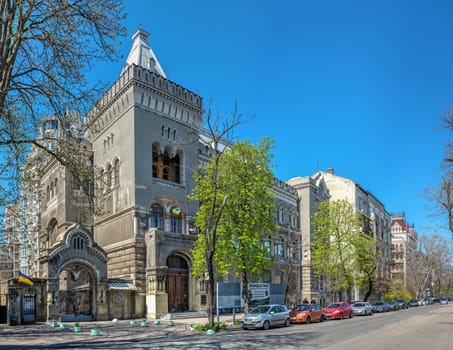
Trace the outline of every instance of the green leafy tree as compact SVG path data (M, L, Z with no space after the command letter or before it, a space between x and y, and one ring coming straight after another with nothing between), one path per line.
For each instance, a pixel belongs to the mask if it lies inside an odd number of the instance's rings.
M2 0L0 4L0 176L1 205L17 197L18 181L31 145L44 151L72 170L77 171L80 167L80 151L75 154L72 145L68 151L64 143L56 139L55 135L43 134L38 137L37 130L44 117L49 115L58 116L63 128L69 127L67 121L68 111L82 116L99 96L104 87L100 84L91 86L84 75L97 63L103 60L115 60L118 56L116 50L117 45L116 38L125 34L125 28L120 24L123 17L121 0ZM81 133L83 123L79 123L77 133Z
M264 138L261 143L253 144L247 141L239 142L233 145L231 149L227 150L222 162L221 171L225 179L225 192L228 197L225 207L225 212L221 221L222 231L222 238L220 242L216 261L220 274L225 275L233 270L240 275L242 286L242 296L244 300L244 308L247 313L249 306L249 300L248 285L250 276L258 276L264 271L268 271L273 263L269 249L264 245L264 241L269 241L275 230L275 225L272 215L274 207L274 196L272 189L274 176L272 171L271 156L270 151L273 147L273 143L269 138Z
M340 293L347 292L350 300L354 285L364 285L366 278L364 271L370 267L372 257L367 255L371 252L371 241L361 233L361 220L359 215L355 213L351 204L345 200L322 201L318 206L313 217L312 223L314 228L312 248L312 265L315 276L325 276L332 292L336 297L340 297Z
M192 273L200 278L207 278L208 312L208 322L213 325L214 289L219 277L236 270L247 287L248 282L248 274L268 270L271 263L269 253L262 241L273 230L272 213L274 202L271 190L273 181L269 152L273 144L269 139L264 139L262 143L254 145L246 141L225 147L224 137L239 121L235 113L228 123L212 122L208 111L207 125L211 135L207 144L211 148L212 154L210 162L195 175L197 185L188 199L200 201L195 223L199 230L199 235L192 252L194 260ZM247 289L244 293L247 304ZM222 125L220 131L218 125Z
M220 224L228 197L226 190L226 177L221 174L221 161L229 144L227 140L236 126L241 123L241 115L236 114L236 107L230 119L221 116L213 117L210 109L207 110L205 124L207 135L201 138L195 134L195 140L206 140L205 145L210 149L211 157L210 162L203 168L198 169L194 175L196 186L188 197L191 200L198 201L200 205L196 217L195 225L199 230L199 235L192 252L194 262L191 273L201 279L206 279L207 285L207 304L208 322L212 327L214 320L215 284L217 280L217 271L215 261L218 247L223 238L223 228Z

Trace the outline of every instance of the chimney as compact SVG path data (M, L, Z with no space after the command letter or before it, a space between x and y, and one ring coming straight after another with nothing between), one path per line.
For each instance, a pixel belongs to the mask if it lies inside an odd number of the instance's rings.
M329 168L325 171L328 173L333 175L334 173L334 169L333 168Z

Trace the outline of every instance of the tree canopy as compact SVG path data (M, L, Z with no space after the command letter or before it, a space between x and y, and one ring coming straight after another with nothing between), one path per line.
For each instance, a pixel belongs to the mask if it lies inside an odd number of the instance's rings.
M206 271L212 271L213 284L219 276L224 276L234 271L241 276L243 283L247 283L247 274L268 270L271 263L270 254L263 242L273 231L272 211L274 204L274 198L272 192L273 178L270 151L273 144L269 139L263 139L261 144L253 144L247 141L238 142L223 151L221 157L213 156L210 163L196 177L197 186L191 198L201 201L200 207L196 219L196 224L200 230L200 234L193 250L194 264L192 272L197 276L204 276ZM215 229L212 224L216 222ZM247 299L246 290L244 294Z
M37 129L44 117L51 115L58 117L63 128L76 127L81 133L82 123L72 123L74 115L82 116L99 96L99 92L105 87L100 84L91 87L84 75L98 62L104 60L115 60L118 56L116 51L117 37L125 34L125 28L120 24L123 17L121 0L1 0L0 5L1 17L0 28L0 172L2 201L13 199L14 190L18 188L19 169L23 165L31 144L47 152L63 163L69 162L73 152L65 152L63 147L49 147L48 141L56 137L44 134L37 138ZM71 114L71 123L67 118Z
M346 291L351 299L351 290L355 285L365 287L366 277L365 272L371 268L373 259L373 249L372 251L373 240L365 236L361 231L361 222L360 215L354 212L352 205L345 200L321 201L314 214L312 223L314 228L312 247L312 265L314 274L325 278L333 294L338 294Z

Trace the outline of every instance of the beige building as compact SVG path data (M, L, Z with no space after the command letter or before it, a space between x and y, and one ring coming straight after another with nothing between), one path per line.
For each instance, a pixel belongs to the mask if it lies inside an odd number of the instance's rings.
M306 300L310 301L314 300L321 305L323 305L330 301L327 287L323 279L313 275L311 264L311 244L313 237L313 228L311 224L311 217L319 203L329 199L329 193L321 173L317 173L312 176L292 178L286 182L293 187L297 191L299 199L299 207L300 227L302 235L301 253L302 286L301 290L302 300Z
M322 281L313 277L310 264L310 251L312 236L311 217L315 210L316 204L324 200L346 200L352 205L356 212L361 214L362 220L362 233L376 239L376 248L378 252L378 262L373 283L373 293L379 294L384 293L390 280L391 252L391 242L390 227L391 217L381 202L371 193L363 188L353 180L335 175L333 169L329 169L325 172L320 171L309 177L292 179L287 182L296 188L300 197L302 242L303 295L307 300L318 299L322 302L329 297L328 288ZM362 300L366 292L355 287L354 300Z
M410 255L416 253L418 242L418 235L414 229L414 226L407 223L406 218L404 213L394 213L392 216L391 230L392 240L392 253L393 263L391 273L393 279L402 281L405 287L407 286L408 278L408 262L410 259Z

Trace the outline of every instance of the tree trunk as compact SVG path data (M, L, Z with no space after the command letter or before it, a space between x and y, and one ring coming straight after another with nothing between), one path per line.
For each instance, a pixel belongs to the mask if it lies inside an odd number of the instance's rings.
M248 313L249 311L249 305L248 286L248 277L246 272L242 272L241 274L242 278L242 295L244 302L244 313Z
M214 326L214 317L215 295L215 281L214 274L213 257L213 253L209 254L209 255L207 267L208 269L208 286L207 301L208 311L207 309L208 317L208 322L210 326Z

